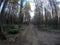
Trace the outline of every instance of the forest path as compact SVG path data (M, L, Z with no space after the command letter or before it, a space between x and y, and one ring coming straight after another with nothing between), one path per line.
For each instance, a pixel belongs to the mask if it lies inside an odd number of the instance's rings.
M51 32L40 31L35 25L31 24L27 25L23 25L23 28L25 28L21 33L20 35L22 36L19 36L15 42L11 42L5 43L7 42L1 43L0 44L3 45L60 45L60 44L57 43L60 43L60 34L51 33Z
M39 31L38 28L35 25L32 24L28 25L22 33L22 39L21 39L22 41L21 41L21 45L55 45L55 43L60 43L60 34L50 33L49 32ZM58 44L57 44L58 45ZM60 44L59 45L60 45Z

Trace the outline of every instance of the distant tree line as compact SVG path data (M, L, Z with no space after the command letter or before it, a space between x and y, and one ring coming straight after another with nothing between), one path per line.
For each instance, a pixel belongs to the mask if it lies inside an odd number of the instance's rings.
M40 25L43 25L44 24L44 25L53 25L53 28L55 26L55 27L60 27L60 18L58 13L60 9L59 9L59 7L57 6L57 3L56 0L48 0L49 4L47 4L48 6L45 6L45 4L44 1L41 0L35 0L36 2L35 6L36 6L36 9L35 9L35 16L34 16L33 22L34 22L34 24L38 24L39 25L40 24ZM50 11L48 9L51 8ZM50 6L50 7L49 7Z

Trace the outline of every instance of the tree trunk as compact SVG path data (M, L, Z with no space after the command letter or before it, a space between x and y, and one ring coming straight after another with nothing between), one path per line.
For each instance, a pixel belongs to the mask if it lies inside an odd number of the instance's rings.
M7 4L8 0L4 0L4 4L1 12L0 19L0 39L5 40L6 40L6 38L3 32L3 26L4 20L3 22L4 18L4 10Z
M21 0L20 12L19 19L20 17L20 21L22 24L23 20L23 14L22 14L23 2L25 0Z
M53 22L55 22L52 24L57 25L58 25L58 15L57 11L56 2L55 0L49 0L50 4L52 8L52 12L53 16L55 15Z

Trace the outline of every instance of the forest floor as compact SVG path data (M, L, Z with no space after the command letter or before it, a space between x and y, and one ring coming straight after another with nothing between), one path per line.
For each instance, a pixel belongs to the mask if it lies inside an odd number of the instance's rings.
M24 30L22 31L21 32L18 37L15 41L9 41L11 42L7 41L4 41L0 42L0 45L60 45L59 42L60 44L60 34L54 33L49 32L41 31L34 25L32 24L28 24L30 25L23 25Z

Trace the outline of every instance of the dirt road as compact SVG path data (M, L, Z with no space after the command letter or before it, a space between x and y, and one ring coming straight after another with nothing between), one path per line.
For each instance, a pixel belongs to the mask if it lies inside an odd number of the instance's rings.
M51 33L40 31L38 29L35 25L31 24L30 25L26 27L26 28L22 34L22 38L23 36L22 40L22 44L25 45L60 45L59 42L60 44L60 34ZM25 44L24 42L25 39Z
M10 42L6 43L6 42L3 44L0 43L2 45L60 45L59 42L60 44L60 34L51 33L38 30L38 29L35 25L31 24L23 27L25 28L23 32L22 30L21 36L19 36L17 40L14 42Z

